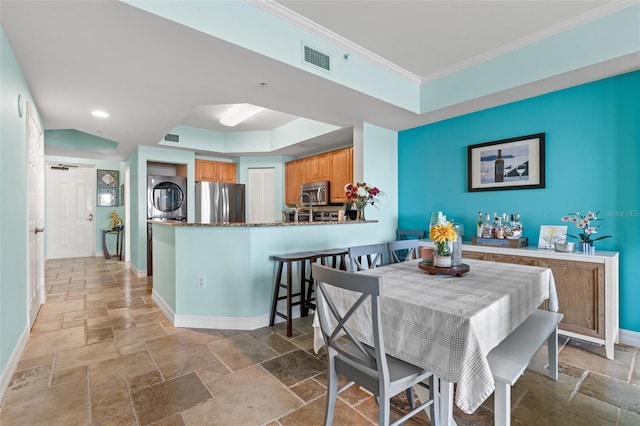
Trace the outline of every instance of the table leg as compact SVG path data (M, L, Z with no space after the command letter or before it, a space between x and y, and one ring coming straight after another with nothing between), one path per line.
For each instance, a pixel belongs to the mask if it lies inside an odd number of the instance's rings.
M440 426L452 426L456 425L456 424L453 418L453 408L454 388L454 384L450 382L440 379Z
M102 232L103 244L103 254L105 259L110 259L111 257L110 253L108 252L107 245L106 237L108 231L103 230Z

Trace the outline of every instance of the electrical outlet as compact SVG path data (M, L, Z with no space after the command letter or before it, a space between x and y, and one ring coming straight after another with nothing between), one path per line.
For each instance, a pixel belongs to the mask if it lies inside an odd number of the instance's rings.
M202 275L198 275L197 278L197 288L206 288L206 276Z

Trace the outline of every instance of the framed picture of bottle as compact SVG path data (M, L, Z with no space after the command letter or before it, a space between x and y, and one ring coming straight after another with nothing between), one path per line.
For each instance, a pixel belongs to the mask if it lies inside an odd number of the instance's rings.
M545 188L545 133L539 133L530 135L476 144L468 146L468 192L499 190Z

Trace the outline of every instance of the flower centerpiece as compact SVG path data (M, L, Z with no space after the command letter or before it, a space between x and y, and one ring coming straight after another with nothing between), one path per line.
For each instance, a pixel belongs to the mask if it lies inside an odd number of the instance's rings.
M593 247L595 242L606 238L610 238L610 235L606 235L593 238L593 234L597 234L599 226L593 226L591 222L602 220L597 217L599 212L588 211L587 215L582 215L578 212L569 214L561 218L562 222L573 222L580 231L577 237L568 233L567 236L578 239L579 241L581 250L585 252L593 252Z
M434 255L434 266L445 267L451 267L451 248L450 243L458 238L452 221L446 221L446 218L442 217L430 230L430 239L436 243Z
M365 220L364 213L364 209L368 203L374 206L376 202L379 202L379 196L384 194L377 187L369 186L365 183L356 182L355 184L349 183L345 186L346 197L356 208L359 213L360 220Z
M122 221L117 212L113 211L109 214L110 222L110 226L112 230L119 230L123 229L123 226Z

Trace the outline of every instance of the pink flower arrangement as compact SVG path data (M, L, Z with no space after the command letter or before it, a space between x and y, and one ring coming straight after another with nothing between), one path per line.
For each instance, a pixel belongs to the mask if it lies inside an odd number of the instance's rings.
M562 222L569 222L574 223L577 228L581 231L578 236L567 234L567 236L578 239L581 243L587 243L592 246L594 242L600 240L612 237L608 235L592 239L591 236L597 233L599 226L592 226L591 222L601 220L597 216L599 212L595 213L589 210L586 215L582 215L578 212L569 214L561 218Z
M358 210L362 209L368 204L375 205L375 202L378 202L378 196L383 194L377 187L369 186L365 183L361 183L357 182L356 184L348 183L345 187L346 198L355 205Z

